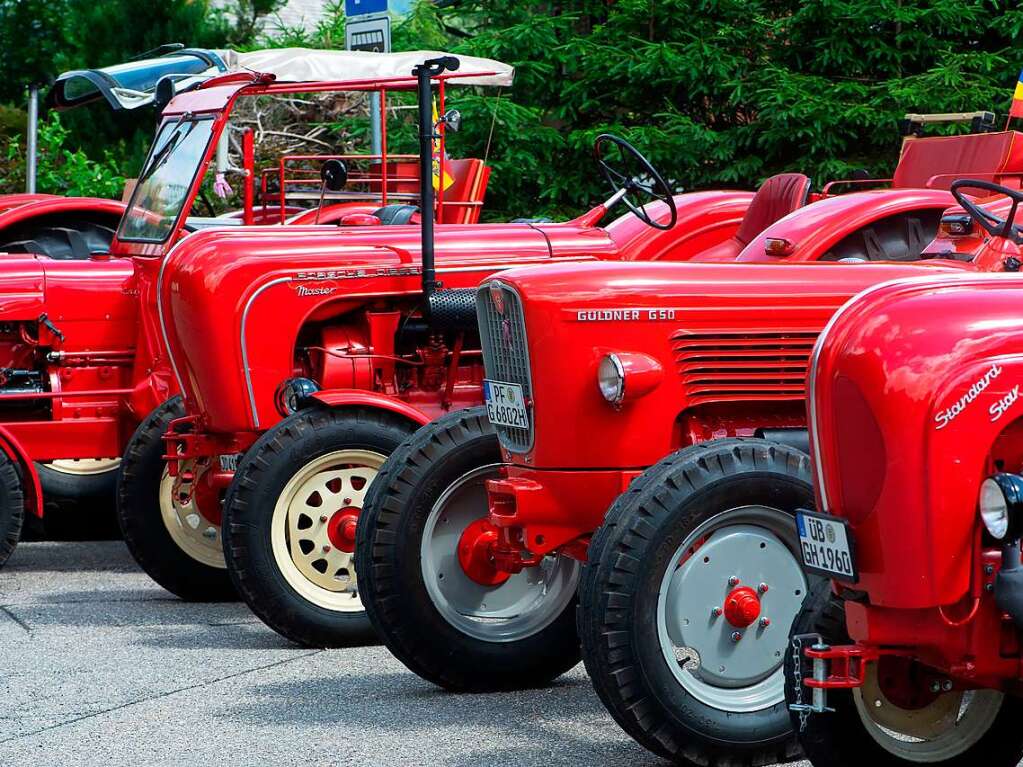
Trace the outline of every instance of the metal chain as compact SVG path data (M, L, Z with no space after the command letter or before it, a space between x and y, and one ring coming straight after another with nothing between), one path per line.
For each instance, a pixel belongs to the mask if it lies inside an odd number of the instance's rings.
M793 661L793 673L795 685L795 703L798 707L799 723L800 723L799 730L801 733L805 731L810 713L803 703L803 682L801 669L802 647L802 640L801 636L793 636L792 640L792 644L794 652Z

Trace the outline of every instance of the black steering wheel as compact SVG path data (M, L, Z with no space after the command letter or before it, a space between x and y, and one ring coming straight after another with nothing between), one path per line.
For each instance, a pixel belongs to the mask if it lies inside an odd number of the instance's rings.
M672 192L659 173L639 151L623 138L610 134L601 134L595 139L594 154L598 164L616 196L620 195L630 211L647 225L660 230L670 230L677 221L677 210ZM665 223L654 221L645 208L650 202L665 202L670 212L669 220ZM640 195L638 201L631 196L636 193Z
M1019 245L1023 245L1023 229L1013 223L1019 205L1023 200L1023 191L982 180L960 179L952 183L950 190L957 203L966 210L983 229L993 236L1007 238ZM961 189L977 189L1008 197L1013 203L1007 218L1003 219L991 213L962 192Z

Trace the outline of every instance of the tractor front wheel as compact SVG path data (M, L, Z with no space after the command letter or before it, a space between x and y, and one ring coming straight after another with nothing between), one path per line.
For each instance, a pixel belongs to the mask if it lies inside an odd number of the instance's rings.
M222 549L219 499L201 491L203 474L210 469L209 463L183 462L178 476L170 476L164 458L165 448L162 438L173 420L185 414L181 397L174 397L157 408L139 426L127 446L119 471L116 496L118 521L126 544L137 562L153 580L178 597L190 601L229 601L238 598L227 574Z
M866 668L864 686L851 690L828 690L827 705L834 711L802 717L792 712L792 722L807 758L817 767L909 767L913 765L933 765L941 767L1015 767L1023 757L1023 735L1018 724L1023 716L1023 700L994 690L956 690L936 693L926 679L936 679L936 675L915 673L923 669L902 658L884 657ZM792 635L818 634L828 646L850 645L842 600L833 594L828 582L816 584L792 626ZM809 691L796 676L795 649L790 645L785 656L786 696L788 702L808 701ZM807 670L809 662L804 656L799 666ZM919 690L909 686L917 679Z
M414 429L407 421L387 413L364 409L338 410L317 407L294 413L263 435L243 457L225 500L225 554L230 575L243 599L266 624L291 641L310 647L337 647L371 643L376 639L363 605L361 586L354 563L355 529L366 495L385 459Z
M659 755L684 763L750 765L786 761L797 753L784 698L782 664L790 624L807 593L808 582L797 557L796 508L813 506L813 494L808 456L792 448L762 440L724 439L680 450L647 470L612 506L592 542L580 592L579 629L585 663L597 693L616 721L639 742Z
M452 691L477 692L534 687L548 683L579 662L579 647L574 624L575 592L581 565L568 557L553 555L515 574L466 565L461 549L485 533L488 503L485 481L496 476L501 459L498 439L482 407L452 413L420 429L390 457L369 494L357 531L356 565L359 570L367 612L390 651L411 670L430 682Z

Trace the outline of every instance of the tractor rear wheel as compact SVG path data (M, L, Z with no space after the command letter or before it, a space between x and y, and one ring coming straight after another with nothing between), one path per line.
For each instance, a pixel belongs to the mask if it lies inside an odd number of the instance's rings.
M496 476L501 459L498 439L482 407L451 413L426 426L399 447L383 467L367 499L357 532L356 562L367 612L389 650L413 672L441 687L464 693L535 687L546 684L579 663L579 645L574 626L575 590L581 566L574 560L553 554L539 564L510 575L492 568L478 571L464 565L460 554L467 537L487 525L488 503L484 481Z
M366 495L388 455L413 431L415 425L393 414L371 409L333 409L315 407L292 414L262 436L243 457L224 501L224 550L231 579L248 605L268 626L295 643L313 647L337 647L373 643L377 641L363 606L361 582L354 563L355 529Z
M615 501L592 542L580 590L579 629L584 661L597 693L616 721L636 740L655 753L683 763L745 765L766 764L793 758L797 751L784 698L782 664L790 625L809 587L798 558L794 511L814 503L808 455L792 448L758 439L724 439L680 450L646 471Z
M116 495L118 519L125 542L138 563L156 582L175 595L187 601L229 601L237 598L226 570L222 550L219 502L197 491L208 465L185 464L177 477L170 476L163 457L165 448L162 438L173 420L185 414L181 397L174 397L161 405L142 422L129 442L120 467Z
M34 254L58 260L85 260L98 253L108 253L115 233L111 220L93 220L83 215L70 215L62 217L49 217L36 221L30 221L0 234L0 252Z
M1018 726L1023 713L1023 699L993 690L957 690L935 693L922 681L920 691L906 690L905 681L917 678L910 664L898 658L884 658L867 666L864 686L854 690L828 690L827 703L832 712L809 715L803 720L793 711L792 723L807 758L817 767L907 767L924 764L945 767L971 767L978 765L997 767L1015 767L1023 757L1023 734ZM816 584L792 626L792 635L817 634L830 646L849 645L842 600L833 594L827 581ZM796 698L802 682L795 675L795 651L791 642L785 655L786 697L789 703L807 699L808 690L802 686L802 698ZM893 663L886 675L884 663ZM886 694L887 684L897 685ZM800 665L805 669L808 662L804 657Z
M11 555L20 539L25 513L25 500L20 472L15 464L6 454L0 451L0 568L4 565Z

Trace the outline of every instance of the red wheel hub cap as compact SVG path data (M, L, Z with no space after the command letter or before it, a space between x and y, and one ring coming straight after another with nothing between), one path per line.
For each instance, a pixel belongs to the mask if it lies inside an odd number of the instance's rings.
M723 608L723 612L726 619L731 625L737 628L746 628L759 618L761 607L757 592L752 588L744 586L736 588L726 596Z
M460 538L458 546L458 559L463 570L470 579L484 586L496 586L502 584L510 577L509 573L496 569L492 550L498 539L498 529L485 518L480 518L466 527Z
M327 523L327 536L333 546L338 549L347 553L354 553L356 534L356 530L359 513L358 508L348 507L334 513Z

